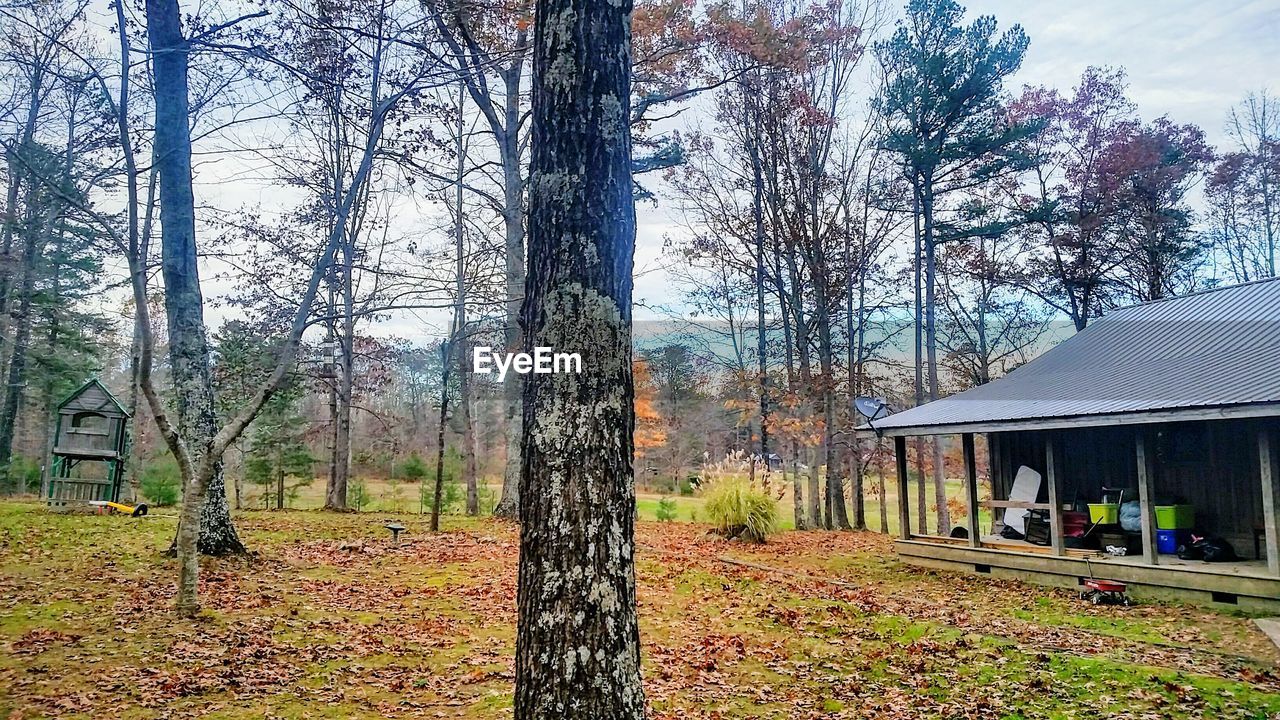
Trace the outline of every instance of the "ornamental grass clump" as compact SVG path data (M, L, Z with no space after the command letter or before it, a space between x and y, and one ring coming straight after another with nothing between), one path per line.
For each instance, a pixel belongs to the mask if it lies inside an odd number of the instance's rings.
M758 462L753 469L752 461L739 453L727 456L722 462L704 466L701 485L705 502L705 510L715 532L727 538L762 543L778 528L777 497L773 495L769 474Z

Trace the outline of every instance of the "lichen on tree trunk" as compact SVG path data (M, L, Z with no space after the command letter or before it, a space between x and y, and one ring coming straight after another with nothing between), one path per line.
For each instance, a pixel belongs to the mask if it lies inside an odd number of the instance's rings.
M202 472L184 479L183 502L174 548L181 562L178 608L183 615L195 611L196 551L217 556L244 551L231 521L222 480L221 462L212 465L198 462L210 449L217 427L196 251L188 98L188 43L182 33L178 0L148 0L146 4L147 26L152 53L156 115L155 153L160 182L162 272L165 288L165 306L168 323L170 364L180 432Z
M632 273L635 232L628 121L630 98L630 1L538 0L535 24L532 164L530 182L529 272L521 315L526 348L542 346L581 355L581 374L536 374L525 376L520 495L521 541L519 574L515 704L516 719L625 720L644 717L634 576L633 395L631 328Z

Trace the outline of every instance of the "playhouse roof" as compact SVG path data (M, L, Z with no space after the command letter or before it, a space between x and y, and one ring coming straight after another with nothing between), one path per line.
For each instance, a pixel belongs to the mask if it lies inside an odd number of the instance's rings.
M988 384L875 421L876 428L891 436L972 432L1280 415L1280 277L1145 303L1115 310L1025 365Z
M104 415L115 415L127 417L131 415L119 401L97 378L88 381L73 392L58 405L59 412L68 413L93 412Z

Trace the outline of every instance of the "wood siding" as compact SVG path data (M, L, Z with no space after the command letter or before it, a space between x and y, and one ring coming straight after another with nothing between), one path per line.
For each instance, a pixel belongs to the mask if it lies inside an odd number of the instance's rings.
M1195 506L1197 530L1226 538L1241 557L1255 558L1254 529L1263 525L1257 431L1261 426L1280 427L1277 419L1184 422L1163 424L1155 428L1154 492L1157 504L1180 502ZM1062 502L1099 502L1103 488L1126 488L1125 499L1137 499L1137 467L1135 453L1135 428L1126 426L991 433L993 487L996 499L1006 499L1018 466L1027 465L1044 475L1046 438L1052 433L1060 461L1057 470ZM1048 501L1047 483L1042 483L1039 501Z
M122 417L126 414L117 404L115 400L98 383L89 383L60 406L59 410L64 413L72 415L83 412L94 412L105 416Z

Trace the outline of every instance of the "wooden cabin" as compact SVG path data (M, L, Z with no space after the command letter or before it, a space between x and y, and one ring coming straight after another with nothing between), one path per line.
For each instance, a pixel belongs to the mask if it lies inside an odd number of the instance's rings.
M901 535L895 549L905 561L924 566L992 574L1073 588L1090 575L1128 583L1132 594L1259 610L1280 611L1280 278L1142 304L1111 312L1033 361L988 384L875 421L875 430L894 439L900 497L907 497L909 437L957 436L963 451L967 500L966 539L911 534L910 503L899 503ZM1137 503L1137 531L1122 534L1130 541L1124 556L1106 553L1093 531L1115 526L1089 518L1084 535L1064 532L1064 518L1079 521L1078 509L1118 496ZM1228 562L1207 562L1169 554L1168 540L1191 533L1226 539L1239 559ZM1044 511L1049 529L1047 546L1001 536L1004 516L1014 511ZM993 498L979 502L975 437L985 434ZM1015 477L1024 466L1043 478L1038 490L1010 500ZM1168 535L1169 507L1188 508L1189 529ZM982 527L979 510L990 507L991 522Z
M50 506L63 506L95 500L118 501L122 482L127 442L127 424L129 413L100 381L93 379L81 386L58 406L51 455L45 467L42 496Z

